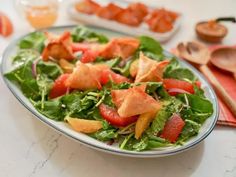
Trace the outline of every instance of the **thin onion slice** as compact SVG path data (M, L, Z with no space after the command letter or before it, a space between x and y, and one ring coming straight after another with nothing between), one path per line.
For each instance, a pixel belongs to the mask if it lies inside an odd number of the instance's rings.
M191 93L182 89L176 88L170 88L172 89L168 89L168 93L184 93L191 94Z
M37 77L37 68L36 68L38 63L41 58L40 57L36 59L35 59L33 63L32 64L32 73L34 77Z

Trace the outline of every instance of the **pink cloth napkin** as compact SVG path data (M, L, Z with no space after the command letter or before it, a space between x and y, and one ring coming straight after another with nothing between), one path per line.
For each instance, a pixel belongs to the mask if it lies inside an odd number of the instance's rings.
M210 68L213 73L219 81L223 86L229 95L236 101L236 81L231 73L223 71L213 66L210 66ZM219 118L217 122L218 125L224 125L229 126L236 127L236 118L231 112L223 101L218 97L220 109L220 113ZM224 47L226 46L212 46L208 48L212 51L218 48ZM235 47L236 49L236 46L232 46L230 47Z

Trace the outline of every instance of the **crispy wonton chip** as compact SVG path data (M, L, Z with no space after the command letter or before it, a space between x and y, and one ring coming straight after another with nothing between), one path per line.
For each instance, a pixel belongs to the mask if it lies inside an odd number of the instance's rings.
M73 54L72 47L71 48L72 41L71 37L70 32L64 32L60 37L56 36L49 33L45 33L48 39L48 43L46 47L44 49L42 53L42 57L44 61L47 61L50 57L54 59L58 59L72 60L75 58Z
M100 50L99 55L107 59L110 59L118 56L122 58L122 59L126 59L134 54L139 45L139 40L134 38L129 38L125 37L127 38L116 38L112 40L104 47Z
M89 64L84 64L80 62L78 62L76 67L73 71L69 77L66 82L66 85L71 88L76 89L82 90L93 89L97 88L100 89L101 88L100 79L100 73L101 73L100 69L93 65Z
M122 117L128 117L136 115L139 115L147 112L151 112L160 108L161 106L161 104L152 97L150 96L146 93L145 92L146 85L140 85L142 86L137 86L129 89L121 90L113 90L112 93L112 99L115 105L117 106L118 110L118 114Z
M117 108L121 106L121 105L124 100L124 99L130 91L130 89L124 89L120 90L112 90L111 93L113 103L115 104ZM146 86L146 84L141 84L143 85L135 86L136 89L140 89L141 91L145 92ZM135 88L130 88L133 89Z
M165 68L169 63L170 62L166 60L159 62L157 62L143 55L145 54L141 53L139 59L137 75L136 74L135 82L144 82L153 81L158 82L162 80L163 74Z

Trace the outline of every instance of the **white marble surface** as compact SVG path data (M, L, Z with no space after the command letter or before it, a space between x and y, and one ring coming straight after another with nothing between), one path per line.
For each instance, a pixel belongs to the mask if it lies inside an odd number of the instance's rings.
M169 177L207 177L211 176L218 177L236 177L236 129L223 127L216 127L209 137L196 147L186 152L176 155L162 158L146 159L140 159L120 157L96 151L86 147L58 133L36 119L18 102L6 87L1 78L0 81L0 143L0 177L80 177L102 177L106 176L121 177L129 177L133 176L138 177L152 177L156 176ZM186 40L195 39L193 28L194 24L199 20L219 16L236 15L236 1L234 0L166 0L149 0L150 4L170 7L179 11L183 12L185 16L181 30L178 33L172 40L165 44L165 48L173 48L179 41ZM0 38L0 54L11 39L29 31L28 25L20 19L13 8L13 2L9 0L1 0L0 11L8 13L14 24L16 30L13 36L7 39ZM227 44L236 44L236 25L228 25L231 31L223 43ZM64 10L68 1L62 3L60 18L56 24L69 24L73 23L67 16Z

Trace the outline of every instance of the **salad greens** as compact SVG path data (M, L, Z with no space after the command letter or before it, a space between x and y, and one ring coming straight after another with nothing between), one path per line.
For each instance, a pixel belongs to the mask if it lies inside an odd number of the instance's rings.
M50 78L54 80L63 73L62 69L59 66L59 65L51 61L45 62L44 63L41 59L37 64L36 69L37 74L41 75L46 73L47 77Z
M159 61L163 59L164 57L163 53L163 49L160 44L161 43L159 43L152 38L147 36L140 36L139 38L140 42L140 46L139 47L138 52L142 51L146 56L155 60Z
M120 148L133 151L140 151L171 146L182 145L192 137L197 135L202 125L214 112L212 104L204 95L204 91L194 83L199 79L188 69L181 67L177 59L173 58L164 70L163 79L172 79L181 80L193 85L194 93L180 93L175 95L171 95L166 88L162 81L158 82L150 81L146 82L146 88L145 93L154 99L161 102L162 106L156 114L148 127L139 139L135 138L135 122L123 127L111 125L108 120L104 118L100 111L99 107L102 103L114 110L117 108L113 101L111 91L114 90L123 90L131 88L141 84L142 83L131 83L127 82L119 83L115 83L112 79L108 82L100 89L89 89L84 91L74 89L56 98L50 98L50 94L57 78L65 73L59 63L54 61L45 61L41 59L42 52L46 46L45 44L46 36L40 32L36 32L30 34L22 39L18 44L19 48L17 53L12 59L13 70L4 75L8 80L16 84L37 110L42 114L48 118L57 121L65 121L66 116L87 120L94 120L102 122L102 128L88 135L100 141L118 143ZM108 60L104 57L98 56L93 64L104 64L110 67L113 72L134 81L130 73L130 68L133 61L138 59L141 51L152 60L158 61L162 61L166 58L160 44L152 38L145 36L138 37L140 44L134 54L124 62L121 57L118 56ZM105 35L97 33L85 27L79 26L72 31L71 36L74 42L88 42L106 43L110 41ZM171 118L173 114L179 115L184 123L182 130L176 142L172 142L166 139L161 136L165 128L166 124ZM75 61L70 62L75 64Z
M177 113L181 108L182 104L182 102L177 99L173 98L170 98L163 103L163 107L161 109L157 114L155 118L152 123L151 127L150 127L153 133L153 134L157 134L161 131L162 131L168 118L170 118L173 113Z
M39 52L43 52L42 51L44 47L44 42L46 39L45 35L41 32L34 32L30 34L22 39L19 43L19 45L18 43L20 49L33 49Z
M163 77L166 78L172 78L180 80L194 81L196 81L197 78L196 77L190 70L186 68L182 68L179 63L175 58L173 58L168 66L167 66Z
M71 35L73 40L74 41L76 42L89 41L103 43L107 43L109 40L106 36L102 34L96 33L87 28L83 26L77 26L73 31Z

